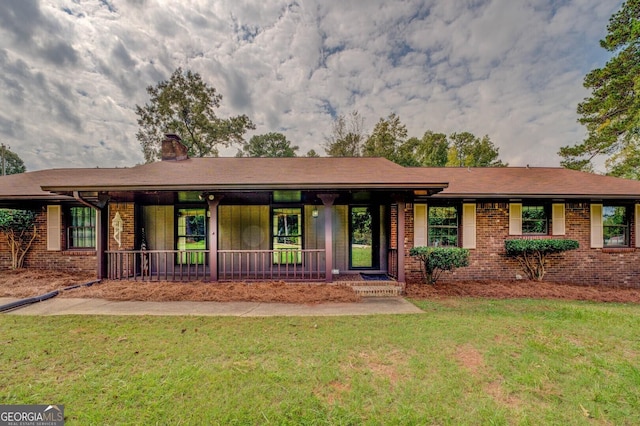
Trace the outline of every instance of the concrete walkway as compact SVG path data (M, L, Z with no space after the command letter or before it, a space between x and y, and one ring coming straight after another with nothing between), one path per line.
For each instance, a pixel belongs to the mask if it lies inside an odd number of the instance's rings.
M353 315L398 314L413 314L424 313L419 308L400 297L368 297L357 303L341 303L303 304L245 302L149 302L127 301L121 302L99 299L55 298L22 307L4 314L10 315L140 315L175 316L230 316L253 317L278 316L330 316ZM0 298L0 306L18 300L13 298Z

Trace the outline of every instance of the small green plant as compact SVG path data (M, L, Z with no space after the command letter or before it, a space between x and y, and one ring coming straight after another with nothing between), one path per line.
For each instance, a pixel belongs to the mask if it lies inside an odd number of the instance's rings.
M4 234L9 245L11 253L12 269L22 268L24 264L24 259L27 253L36 237L36 212L28 210L0 209L0 233Z
M524 272L530 280L542 281L545 274L549 255L579 248L578 241L566 239L548 239L536 240L515 239L505 241L505 249L508 256L516 258L522 267Z
M438 247L418 246L410 249L410 255L419 259L420 263L421 262L426 284L435 284L443 271L450 271L457 268L468 266L469 262L469 250L467 249L452 247Z

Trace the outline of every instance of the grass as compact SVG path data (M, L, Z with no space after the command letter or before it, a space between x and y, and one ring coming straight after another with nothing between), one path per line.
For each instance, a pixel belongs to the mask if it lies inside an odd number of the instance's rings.
M66 425L81 424L454 424L640 424L640 339L640 306L552 301L511 300L506 301L450 299L442 301L415 301L426 313L422 315L302 318L157 317L110 317L68 316L54 317L0 316L0 404L65 404Z
M372 246L353 246L351 249L351 254L352 258L351 262L353 267L372 267Z

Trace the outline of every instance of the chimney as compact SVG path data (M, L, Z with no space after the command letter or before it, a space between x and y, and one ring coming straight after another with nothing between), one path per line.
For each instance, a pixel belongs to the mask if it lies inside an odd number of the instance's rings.
M183 160L188 159L187 149L185 145L181 143L181 139L178 135L174 134L165 134L165 138L162 142L161 161L179 161Z

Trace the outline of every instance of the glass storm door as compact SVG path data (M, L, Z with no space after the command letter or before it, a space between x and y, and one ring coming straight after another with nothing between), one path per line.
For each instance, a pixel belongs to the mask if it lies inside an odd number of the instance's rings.
M206 250L207 245L206 236L207 238L206 227L206 210L198 208L178 208L177 229L177 249L181 251L202 250ZM179 253L178 260L178 264L204 264L206 256L204 252L190 252L188 253Z
M378 231L378 216L370 206L351 206L349 210L350 221L349 231L350 237L349 252L350 268L355 269L375 269L379 266L378 251L379 238Z
M302 260L301 256L302 244L302 209L298 207L293 208L274 208L272 220L273 228L273 245L274 255L273 264L300 264Z

